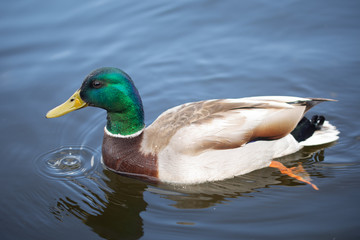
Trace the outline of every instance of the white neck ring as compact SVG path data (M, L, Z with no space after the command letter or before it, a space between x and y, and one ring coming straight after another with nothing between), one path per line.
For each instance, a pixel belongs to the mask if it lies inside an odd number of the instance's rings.
M105 125L104 130L105 134L106 134L112 137L119 138L133 138L139 136L144 130L144 128L140 130L139 131L129 135L114 134L112 133L108 130L107 129Z

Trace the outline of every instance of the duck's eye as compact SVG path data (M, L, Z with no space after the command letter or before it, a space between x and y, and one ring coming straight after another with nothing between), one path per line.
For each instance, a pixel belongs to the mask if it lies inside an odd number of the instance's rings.
M97 89L102 87L103 84L101 84L103 83L97 80L96 80L92 82L92 87Z

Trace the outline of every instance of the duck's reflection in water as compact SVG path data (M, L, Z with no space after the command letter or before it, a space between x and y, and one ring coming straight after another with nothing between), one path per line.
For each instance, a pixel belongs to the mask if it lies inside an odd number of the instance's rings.
M148 210L153 203L147 203L144 198L144 192L150 192L160 197L171 200L171 206L181 209L193 209L208 208L231 200L231 198L246 197L256 197L256 192L262 191L267 188L275 188L279 185L286 186L304 186L309 188L309 191L313 191L311 187L290 177L283 175L275 169L271 168L264 168L245 175L223 181L193 185L150 184L146 182L118 175L105 169L87 178L70 181L67 184L70 189L64 197L58 199L57 204L51 210L55 217L61 220L63 215L73 215L80 219L101 237L108 239L125 239L129 238L136 239L140 238L143 234L143 220L140 213ZM280 159L280 161L289 167L298 165L301 162L310 175L319 178L327 177L319 170L313 168L314 163L324 161L324 149L320 148L306 149L290 156Z

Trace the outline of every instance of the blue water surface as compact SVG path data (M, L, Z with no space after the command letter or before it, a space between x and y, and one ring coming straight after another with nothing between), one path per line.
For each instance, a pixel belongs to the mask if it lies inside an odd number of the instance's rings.
M0 179L0 239L7 239L360 239L360 160L359 156L360 144L360 2L355 0L279 1L252 0L234 1L130 1L126 0L68 1L29 0L25 1L1 1L0 6L0 129ZM101 109L87 108L56 119L45 119L46 112L64 101L79 88L84 77L93 70L105 66L120 67L132 77L143 99L147 125L168 108L187 102L218 98L232 98L262 95L282 95L333 98L339 102L324 103L313 109L312 114L322 114L341 131L340 138L334 145L307 149L281 160L288 166L297 166L300 161L320 190L316 191L309 186L281 174L275 169L267 168L223 181L190 186L177 186L147 183L117 175L104 168L101 162L101 146L106 113Z

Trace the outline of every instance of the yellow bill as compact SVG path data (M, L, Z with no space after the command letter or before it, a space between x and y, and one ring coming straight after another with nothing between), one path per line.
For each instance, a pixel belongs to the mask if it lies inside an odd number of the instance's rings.
M75 92L67 101L51 110L46 114L46 118L54 118L62 116L66 114L75 110L83 108L89 105L81 99L80 94L80 90L79 90Z

